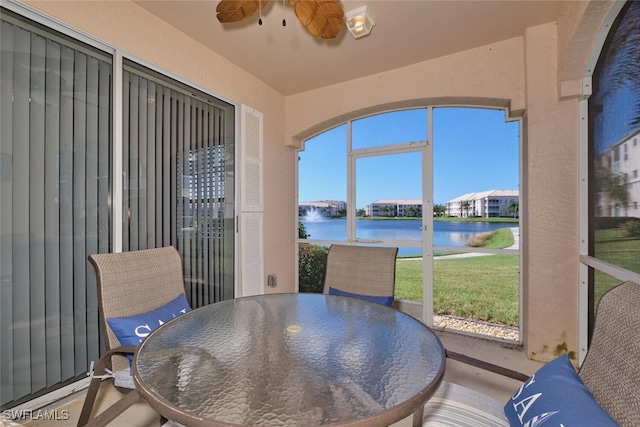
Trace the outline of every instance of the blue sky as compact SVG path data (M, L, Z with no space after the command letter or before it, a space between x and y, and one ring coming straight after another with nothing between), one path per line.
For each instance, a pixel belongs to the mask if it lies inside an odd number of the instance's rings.
M519 122L505 122L505 114L503 110L451 107L434 108L433 123L433 158L434 200L436 204L442 204L465 193L498 189L519 189ZM347 129L345 124L325 132L307 141L303 151L299 151L299 201L310 201L332 199L347 201L347 155L346 151ZM421 158L419 152L361 158L356 162L356 207L361 208L377 199L390 198L422 199ZM426 108L384 114L354 121L352 129L354 148L423 140L427 139L427 125Z

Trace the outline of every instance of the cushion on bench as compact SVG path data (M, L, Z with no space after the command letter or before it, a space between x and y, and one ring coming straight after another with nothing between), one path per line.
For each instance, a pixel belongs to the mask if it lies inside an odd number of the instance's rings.
M509 425L503 410L504 404L480 392L449 382L443 381L438 390L424 407L423 422L423 427L443 427L447 426L456 427L508 427Z

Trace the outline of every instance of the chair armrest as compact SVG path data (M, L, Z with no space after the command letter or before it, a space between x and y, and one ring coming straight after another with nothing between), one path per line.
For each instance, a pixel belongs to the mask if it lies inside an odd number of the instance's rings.
M479 368L523 382L527 380L531 376L507 368L477 359L470 357L466 355L450 351L445 349L446 357Z
M137 346L128 345L126 346L119 346L112 349L108 350L102 354L97 362L94 367L92 372L89 372L90 376L101 376L106 374L106 369L113 355L119 355L134 354L137 350Z

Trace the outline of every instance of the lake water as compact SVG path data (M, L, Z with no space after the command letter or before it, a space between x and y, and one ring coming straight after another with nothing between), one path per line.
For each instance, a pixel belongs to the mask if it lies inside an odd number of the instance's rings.
M412 240L419 241L421 237L421 220L383 220L357 219L356 224L356 234L358 238L378 240ZM507 227L517 227L518 223L506 222L467 222L445 221L434 221L434 246L457 246L464 247L474 235ZM324 219L316 221L301 220L310 239L331 240L346 240L347 230L346 219ZM422 254L421 248L413 247L399 247L399 255Z

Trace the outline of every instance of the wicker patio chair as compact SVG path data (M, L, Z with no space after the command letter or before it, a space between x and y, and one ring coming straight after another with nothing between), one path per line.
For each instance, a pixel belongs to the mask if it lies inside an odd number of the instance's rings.
M613 288L604 294L598 304L592 339L586 356L578 372L579 377L599 406L605 410L614 421L622 427L640 427L640 285L629 280ZM455 384L443 382L439 390L424 407L424 413L418 411L414 416L413 426L430 426L455 425L459 427L469 426L478 427L509 426L503 408L507 402L499 402L492 398L483 394ZM446 351L446 357L522 381L527 381L529 376L463 355Z
M100 321L106 344L106 351L95 365L93 374L78 423L79 427L84 426L88 423L92 426L102 426L107 424L134 403L141 399L140 393L135 389L130 370L130 360L127 355L135 352L137 346L121 345L116 335L107 322L107 318L118 318L149 312L174 300L184 293L184 287L181 258L175 247L167 247L118 253L96 254L87 257L96 271ZM97 393L103 377L108 377L106 369L116 374L114 378L109 378L119 391L126 393L124 397L89 422ZM177 425L170 421L168 425Z
M396 259L398 247L374 247L339 245L331 245L328 255L326 269L323 293L351 296L384 304L390 306L393 300L395 285Z

